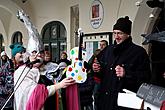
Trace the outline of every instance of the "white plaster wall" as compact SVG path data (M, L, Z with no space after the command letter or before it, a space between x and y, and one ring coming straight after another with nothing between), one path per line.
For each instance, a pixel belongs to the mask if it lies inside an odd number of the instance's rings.
M134 35L136 34L133 34L138 32L135 32L140 30L138 30L133 29L134 25L135 18L140 7L137 7L135 4L135 2L138 0L101 0L102 4L104 8L104 17L103 21L101 25L98 29L93 29L91 25L90 24L89 12L91 7L92 1L86 0L84 0L80 2L80 25L85 32L88 33L108 32L112 32L113 26L118 18L126 16L130 16L129 17L132 21L132 35ZM139 37L135 37L133 36L133 41L134 39L135 43L140 44L141 42L141 38ZM139 27L139 22L137 23L136 21L136 26ZM143 10L142 12L147 13L145 12L149 10ZM138 34L142 31L142 30L139 31ZM146 18L145 20L142 21L146 21ZM140 0L138 1L143 1L141 0ZM142 17L141 21L143 19ZM143 28L139 28L141 29ZM137 36L137 33L136 35Z
M9 46L11 43L11 36L13 33L14 32L17 30L22 30L22 28L18 28L21 23L20 24L16 17L17 10L20 9L17 5L10 0L1 0L0 3L0 7L2 12L3 11L3 13L1 13L0 20L0 33L2 33L4 40L4 44L3 44L5 47L5 49L7 53L9 56L10 58L10 53L11 55Z
M134 42L138 44L142 45L143 40L143 36L142 38L141 34L147 33L146 30L151 27L147 27L147 25L150 21L149 15L151 14L153 9L148 7L145 3L147 0L143 0L138 10L138 11L135 16L133 28L132 26L133 33L132 34L134 38Z
M88 1L90 0L84 0L80 2L80 27L83 27L81 28L85 31L83 32L90 33L95 33L111 31L112 26L116 18L116 14L117 12L116 8L119 0L101 0L102 6L103 4L104 12L104 16L103 21L101 25L98 29L93 29L90 23L90 16L91 6L93 1L92 0Z
M79 6L80 15L79 22L80 20L79 25L83 30L86 33L91 33L108 32L112 32L112 29L114 24L119 17L129 16L132 21L134 26L134 21L139 8L140 7L135 6L135 4L136 0L101 0L104 10L104 17L103 21L101 25L98 29L93 29L90 23L90 15L91 5L93 1L94 0L68 0L70 1L62 0L59 1L55 0L31 0L30 2L33 12L33 19L34 23L39 31L40 34L41 30L46 23L53 21L59 21L63 23L66 28L67 32L67 48L70 49L70 24L70 7L75 5L78 4ZM135 43L140 44L141 42L141 38L133 36L133 41L134 39ZM136 31L137 30L132 29L132 35L134 35L134 31Z
M78 4L79 6L79 12L80 16L79 21L79 25L83 30L86 33L94 33L107 32L111 32L114 24L119 17L124 17L122 16L128 15L133 22L132 31L133 39L137 44L141 44L142 38L139 37L141 33L145 31L145 26L143 26L147 23L148 19L149 18L146 18L150 12L151 9L143 5L139 7L135 6L135 2L138 0L101 0L104 10L104 17L103 21L101 25L98 29L93 29L90 23L90 19L89 16L93 0L29 0L25 3L23 4L15 0L16 4L10 0L1 0L0 3L0 7L4 8L7 12L12 14L11 15L9 21L4 21L10 24L5 27L4 29L4 22L0 21L0 27L1 25L0 31L6 38L5 37L5 42L6 48L11 43L11 37L13 33L14 32L20 30L23 34L23 41L26 47L27 42L28 40L28 36L27 31L23 23L18 20L17 19L15 14L20 7L29 15L31 19L33 24L35 25L39 32L40 34L44 25L52 21L59 21L63 23L66 29L67 33L67 47L69 51L70 49L70 43L72 39L70 39L70 7ZM11 52L10 51L9 47L5 49L9 52ZM146 1L144 0L140 0L139 1Z
M31 0L32 7L33 11L33 15L35 15L33 17L35 22L34 23L36 26L40 34L41 32L41 31L44 25L48 23L48 22L55 21L59 21L63 23L66 29L67 33L67 47L70 51L70 44L71 46L70 41L71 43L70 34L70 7L75 5L79 3L79 1L77 0Z

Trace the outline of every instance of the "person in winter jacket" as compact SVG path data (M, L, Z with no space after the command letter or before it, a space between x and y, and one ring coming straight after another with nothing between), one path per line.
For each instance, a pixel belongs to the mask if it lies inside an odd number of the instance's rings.
M20 66L24 64L24 55L26 51L26 47L25 49L24 46L20 43L16 43L12 44L9 46L11 50L12 60L14 64L14 68L15 70Z
M60 59L57 63L58 64L60 64L62 62L66 63L66 67L67 66L71 64L71 61L67 59L68 57L67 53L63 51L61 54Z
M99 72L103 73L101 77L100 93L98 97L98 101L99 101L97 105L98 110L129 110L128 108L120 107L117 105L118 93L123 91L121 90L123 89L127 89L131 91L136 93L141 84L145 82L148 83L150 79L150 65L149 58L144 48L141 47L137 45L132 42L131 32L131 28L132 22L130 21L128 16L124 17L126 18L119 18L116 23L113 27L113 30L114 44L108 46L105 51L100 53L97 57L99 64L97 63L93 63L93 71L95 72ZM126 98L125 101L127 101Z
M14 66L12 60L10 59L9 58L5 51L2 51L1 54L1 63L2 63L0 67L0 108L2 108L10 95L14 90L14 79L13 81ZM8 102L4 108L6 110L14 110L13 105L13 96Z
M93 75L91 73L87 73L87 79L84 83L80 83L78 86L79 88L80 102L81 106L81 110L94 110L93 107L93 96L94 82Z

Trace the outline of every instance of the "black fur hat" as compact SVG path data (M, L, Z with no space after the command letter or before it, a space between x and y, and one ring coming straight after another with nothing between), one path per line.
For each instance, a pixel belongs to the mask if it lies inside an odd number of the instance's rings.
M119 30L129 35L131 34L132 21L130 21L128 16L125 16L125 18L119 18L116 23L113 27L113 30Z

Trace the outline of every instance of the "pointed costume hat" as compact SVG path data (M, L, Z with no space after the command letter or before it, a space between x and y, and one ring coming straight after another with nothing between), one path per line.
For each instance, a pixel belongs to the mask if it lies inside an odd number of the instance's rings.
M27 15L22 11L24 10L19 10L18 13L17 17L22 21L23 21L23 24L24 22L26 28L27 28L29 36L28 45L27 44L27 49L26 51L30 54L32 54L32 52L36 51L37 53L44 50L44 48L43 44L41 40L41 38L39 34L37 29L36 28L32 23L28 15Z

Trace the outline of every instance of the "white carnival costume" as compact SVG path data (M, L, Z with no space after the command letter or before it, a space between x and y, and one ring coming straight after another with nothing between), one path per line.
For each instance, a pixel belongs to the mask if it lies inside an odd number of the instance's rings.
M52 95L54 94L56 90L55 85L47 86L46 86L42 84L38 84L41 72L38 68L31 68L26 65L22 65L24 66L21 66L15 71L14 76L14 86L15 84L14 91L15 91L14 96L15 99L14 104L14 109L17 110L43 110L44 103L47 97ZM33 51L37 51L37 53L41 51L43 48L43 43L42 45L40 38L39 40L39 35L36 28L34 26L31 22L28 16L21 11L18 11L18 18L22 20L20 21L23 21L25 25L28 30L29 34L29 40L27 49L28 55L31 55ZM46 71L42 71L42 72L44 75Z

